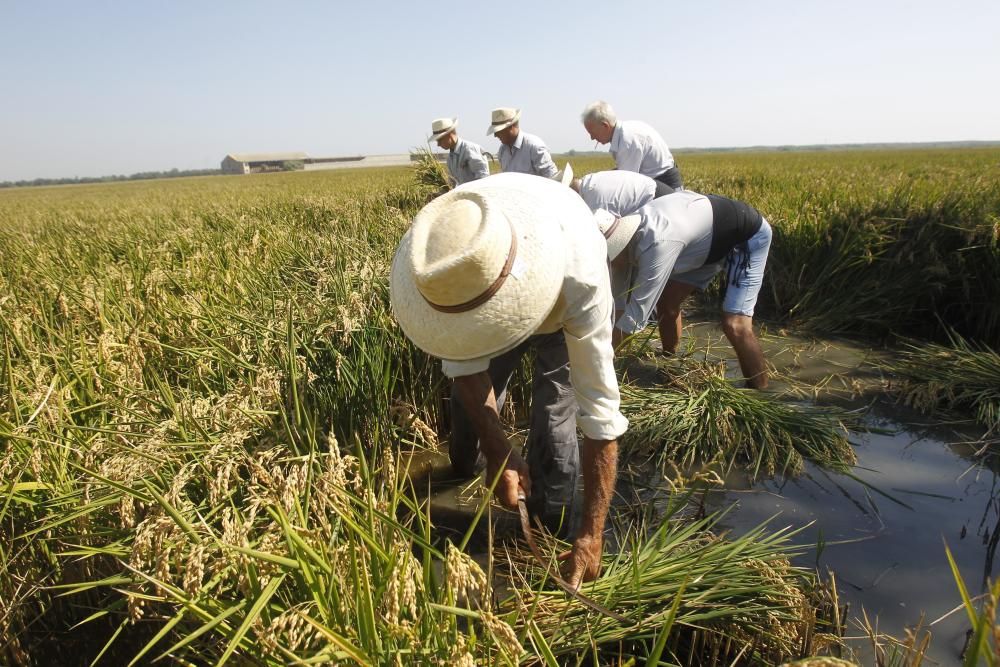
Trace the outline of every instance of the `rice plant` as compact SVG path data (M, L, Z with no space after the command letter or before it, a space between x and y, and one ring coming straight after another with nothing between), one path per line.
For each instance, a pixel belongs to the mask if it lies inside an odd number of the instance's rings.
M802 574L785 566L783 533L761 529L748 540L712 538L709 523L668 522L607 557L607 577L587 587L588 594L636 620L631 635L543 586L541 570L525 564L527 583L497 605L481 582L493 582L462 547L440 543L426 507L402 480L398 452L431 443L447 419L440 365L408 344L388 310L386 277L393 248L429 192L405 168L179 179L165 181L0 191L0 504L0 662L7 664L143 664L159 657L179 663L407 662L448 664L546 662L620 653L679 662L687 655L779 655L793 643ZM847 332L905 331L931 308L972 341L990 341L997 328L995 239L996 201L995 152L922 156L680 156L693 189L739 197L764 210L779 234L764 301L771 312ZM634 430L622 446L679 462L713 459L747 462L755 471L798 469L803 456L834 467L852 461L838 425L847 418L734 388L713 371L681 378L670 393L626 385L622 391ZM925 267L919 289L904 295L900 283ZM707 562L729 575L732 588L704 568ZM580 172L608 162L573 159ZM851 243L852 223L866 242ZM531 393L522 378L514 396ZM916 301L926 286L932 305Z
M719 464L725 472L739 464L746 466L753 475L794 474L802 471L804 459L834 470L846 470L857 461L848 439L848 426L858 426L858 415L837 409L785 402L775 395L736 387L724 377L724 368L705 363L669 364L660 361L661 372L669 373L669 384L664 387L651 387L632 382L621 385L622 407L631 424L623 439L623 456L651 458L666 470L675 465L683 469L707 463Z
M430 188L435 192L442 192L448 190L450 186L449 178L445 167L430 150L420 150L418 159L413 166L414 178L418 185Z
M972 413L977 421L992 433L1000 431L1000 353L984 345L969 341L952 332L949 344L908 342L902 347L896 359L886 370L902 376L901 382L893 388L903 402L926 413L932 413L944 410L958 410Z
M516 582L510 598L501 604L501 609L511 609L512 624L524 638L555 657L591 654L597 662L643 660L652 665L663 659L669 664L772 664L800 655L815 620L809 618L811 603L806 599L814 583L810 574L790 566L787 557L800 549L791 544L792 534L785 530L770 531L762 525L737 538L722 538L713 534L719 515L695 521L682 520L675 514L684 504L675 500L660 521L651 527L636 525L615 555L607 557L602 577L580 589L590 598L629 619L629 623L596 613L558 590L545 587L546 572L523 552L509 552L507 567Z

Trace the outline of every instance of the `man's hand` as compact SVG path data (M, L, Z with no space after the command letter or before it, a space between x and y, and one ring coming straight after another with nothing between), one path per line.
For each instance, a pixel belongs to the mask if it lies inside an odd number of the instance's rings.
M531 482L529 468L520 455L511 448L506 463L494 491L496 498L501 504L509 509L517 509L518 497L530 498L531 490ZM488 458L487 473L487 483L492 483L503 461L494 461Z
M583 535L577 537L571 550L559 555L558 559L564 562L561 568L562 576L573 589L578 589L582 583L594 580L601 574L601 558L603 550L603 538Z
M529 497L531 492L531 482L528 466L517 452L512 449L500 421L491 379L486 371L472 375L455 377L456 393L479 437L480 447L487 461L487 483L492 484L501 468L503 469L495 490L496 497L505 506L511 509L516 508L519 496Z

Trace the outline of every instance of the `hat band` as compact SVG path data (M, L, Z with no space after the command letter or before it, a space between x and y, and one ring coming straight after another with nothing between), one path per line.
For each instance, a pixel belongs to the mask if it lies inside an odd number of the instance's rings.
M517 247L517 236L512 223L508 220L511 230L511 245L507 258L499 276L484 292L470 300L456 305L440 305L432 302L424 297L425 301L435 310L444 313L462 313L473 309L485 303L497 293L504 283L509 275L516 255Z
M609 239L615 231L621 222L621 218L615 218L615 222L604 232L605 239Z

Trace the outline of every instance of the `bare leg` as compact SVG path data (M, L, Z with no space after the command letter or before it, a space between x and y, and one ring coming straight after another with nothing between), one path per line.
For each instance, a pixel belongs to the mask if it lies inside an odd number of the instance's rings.
M741 369L749 387L757 389L766 389L768 385L767 371L763 353L758 341L753 331L753 323L752 318L741 314L723 313L722 322L724 333L736 352Z
M667 354L673 354L678 348L683 324L682 317L681 304L696 288L691 285L674 281L668 281L657 303L658 325L663 351Z

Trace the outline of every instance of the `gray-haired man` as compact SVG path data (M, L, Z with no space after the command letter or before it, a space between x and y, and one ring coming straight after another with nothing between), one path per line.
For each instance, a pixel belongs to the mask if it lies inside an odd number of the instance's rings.
M580 117L591 138L602 144L610 144L609 150L615 160L617 169L637 172L662 182L677 190L683 189L683 181L674 159L667 145L657 131L645 123L638 121L620 121L608 102L598 101L587 106Z

